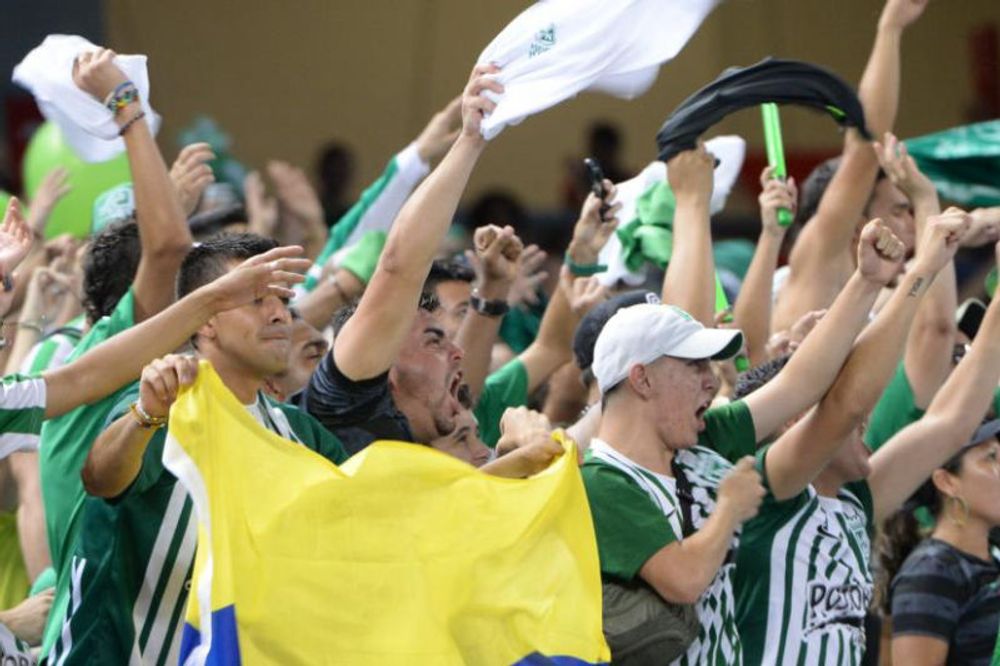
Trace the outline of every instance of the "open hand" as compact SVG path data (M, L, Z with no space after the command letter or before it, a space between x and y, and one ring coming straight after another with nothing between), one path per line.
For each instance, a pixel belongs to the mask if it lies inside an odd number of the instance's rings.
M608 298L609 294L608 289L599 282L596 277L574 277L568 266L563 266L560 272L560 288L564 294L574 315L581 318L594 307Z
M0 231L0 277L9 277L14 270L29 253L33 244L33 235L23 215L20 202L16 197L12 197L8 204Z
M207 186L215 181L212 170L208 163L216 157L209 143L194 143L184 147L171 167L169 174L185 215L190 216L196 209L203 193Z
M223 311L241 306L270 295L282 298L292 298L294 294L291 285L305 281L303 273L311 267L312 261L301 257L304 248L298 246L282 246L246 260L233 269L202 288L208 290L212 294L216 311Z
M68 181L68 171L62 167L56 167L47 173L39 185L31 202L31 207L28 214L28 225L37 237L42 238L50 215L57 203L73 189Z

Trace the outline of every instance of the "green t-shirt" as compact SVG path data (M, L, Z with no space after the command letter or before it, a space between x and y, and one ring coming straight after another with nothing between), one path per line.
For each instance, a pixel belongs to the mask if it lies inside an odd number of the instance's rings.
M91 445L103 429L108 414L129 387L124 387L102 399L81 406L46 422L42 428L39 461L42 495L45 512L46 528L53 567L57 573L57 585L56 594L45 630L42 654L47 654L61 629L59 621L53 618L61 618L69 601L68 588L71 575L69 555L77 534L85 495L80 475ZM71 354L67 362L71 362L95 346L134 325L134 299L131 288L119 302L113 312L96 323Z
M916 406L914 393L905 371L905 363L901 361L895 373L884 391L872 413L865 436L865 442L872 451L876 451L898 432L923 416L926 411ZM994 391L993 409L995 414L1000 414L1000 387Z
M846 484L835 498L819 496L812 486L793 498L778 502L770 492L764 465L767 448L757 454L757 467L768 490L756 517L744 524L738 550L734 582L737 622L747 664L818 664L844 666L860 664L865 648L864 618L871 601L873 585L869 559L874 522L872 497L866 481Z
M482 441L491 448L495 447L500 437L500 419L507 408L525 405L528 397L528 375L523 362L515 358L493 373L487 378L478 402L474 410Z
M153 435L147 446L140 471L130 487L120 496L110 501L94 497L85 498L79 537L74 545L71 586L73 602L60 638L53 647L49 660L67 664L126 664L134 654L144 664L177 664L184 613L197 540L197 521L192 502L185 489L162 463L167 430L162 428ZM261 425L316 452L339 465L347 456L339 440L310 415L290 405L274 402L259 394L257 403L247 409ZM129 407L138 397L137 388L125 394L107 418L108 425L128 412Z

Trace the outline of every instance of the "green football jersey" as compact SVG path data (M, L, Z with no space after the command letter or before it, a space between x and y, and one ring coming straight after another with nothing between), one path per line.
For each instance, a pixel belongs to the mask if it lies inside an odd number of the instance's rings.
M775 664L860 665L865 646L864 619L871 602L873 589L870 561L873 509L870 491L866 482L848 484L834 497L819 496L811 486L794 498L778 502L768 491L756 517L744 524L736 564L735 586L738 624L747 663ZM758 468L763 474L764 451L758 457Z
M79 536L72 555L71 604L62 621L61 635L50 654L50 662L62 664L177 664L197 540L197 518L186 490L164 466L161 458L169 432L164 429L154 434L147 446L139 474L123 495L110 501L93 497L86 498ZM284 437L299 442L337 464L347 459L340 442L312 417L290 405L273 403L259 394L257 404L247 407L261 425ZM126 395L110 416L109 422L121 417L138 394Z

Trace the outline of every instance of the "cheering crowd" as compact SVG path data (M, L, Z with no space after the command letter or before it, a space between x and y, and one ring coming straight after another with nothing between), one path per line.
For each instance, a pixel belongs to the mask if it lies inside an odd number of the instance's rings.
M954 256L961 247L989 247L1000 241L1000 210L950 208L892 131L900 101L902 35L923 13L928 0L887 0L857 92L874 142L848 128L841 156L820 165L799 188L767 168L760 176L761 234L730 311L718 312L711 218L715 157L701 144L668 160L666 174L674 204L669 262L661 282L639 289L603 282L601 252L619 227L618 187L606 179L583 202L551 290L546 293L545 254L511 226L480 225L465 246L449 233L470 177L487 145L480 127L504 91L495 65L477 65L462 93L434 116L361 198L328 228L320 198L300 169L277 161L246 177L240 214L214 209L204 194L213 182L211 147L198 143L185 147L168 169L154 138L138 91L106 48L77 55L71 75L77 88L108 107L124 141L132 178L121 206L94 206L102 227L85 241L44 237L48 214L68 189L64 171L51 171L26 209L12 198L0 229L0 305L10 332L0 404L0 484L7 508L16 507L16 549L2 551L23 562L31 592L6 583L0 616L0 650L20 664L176 664L199 536L191 498L163 461L173 402L209 363L259 425L339 465L377 440L412 442L448 454L497 477L527 479L576 449L593 523L603 587L604 632L615 664L990 664L1000 625L1000 565L989 534L1000 525L1000 300L959 304ZM778 221L783 208L797 217L787 268L778 270L789 228Z

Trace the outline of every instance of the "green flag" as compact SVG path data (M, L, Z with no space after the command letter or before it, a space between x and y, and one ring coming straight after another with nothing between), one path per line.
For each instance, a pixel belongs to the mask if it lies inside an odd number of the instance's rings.
M1000 205L1000 119L959 127L905 141L907 148L919 167L933 182L943 197L962 205L971 207Z

